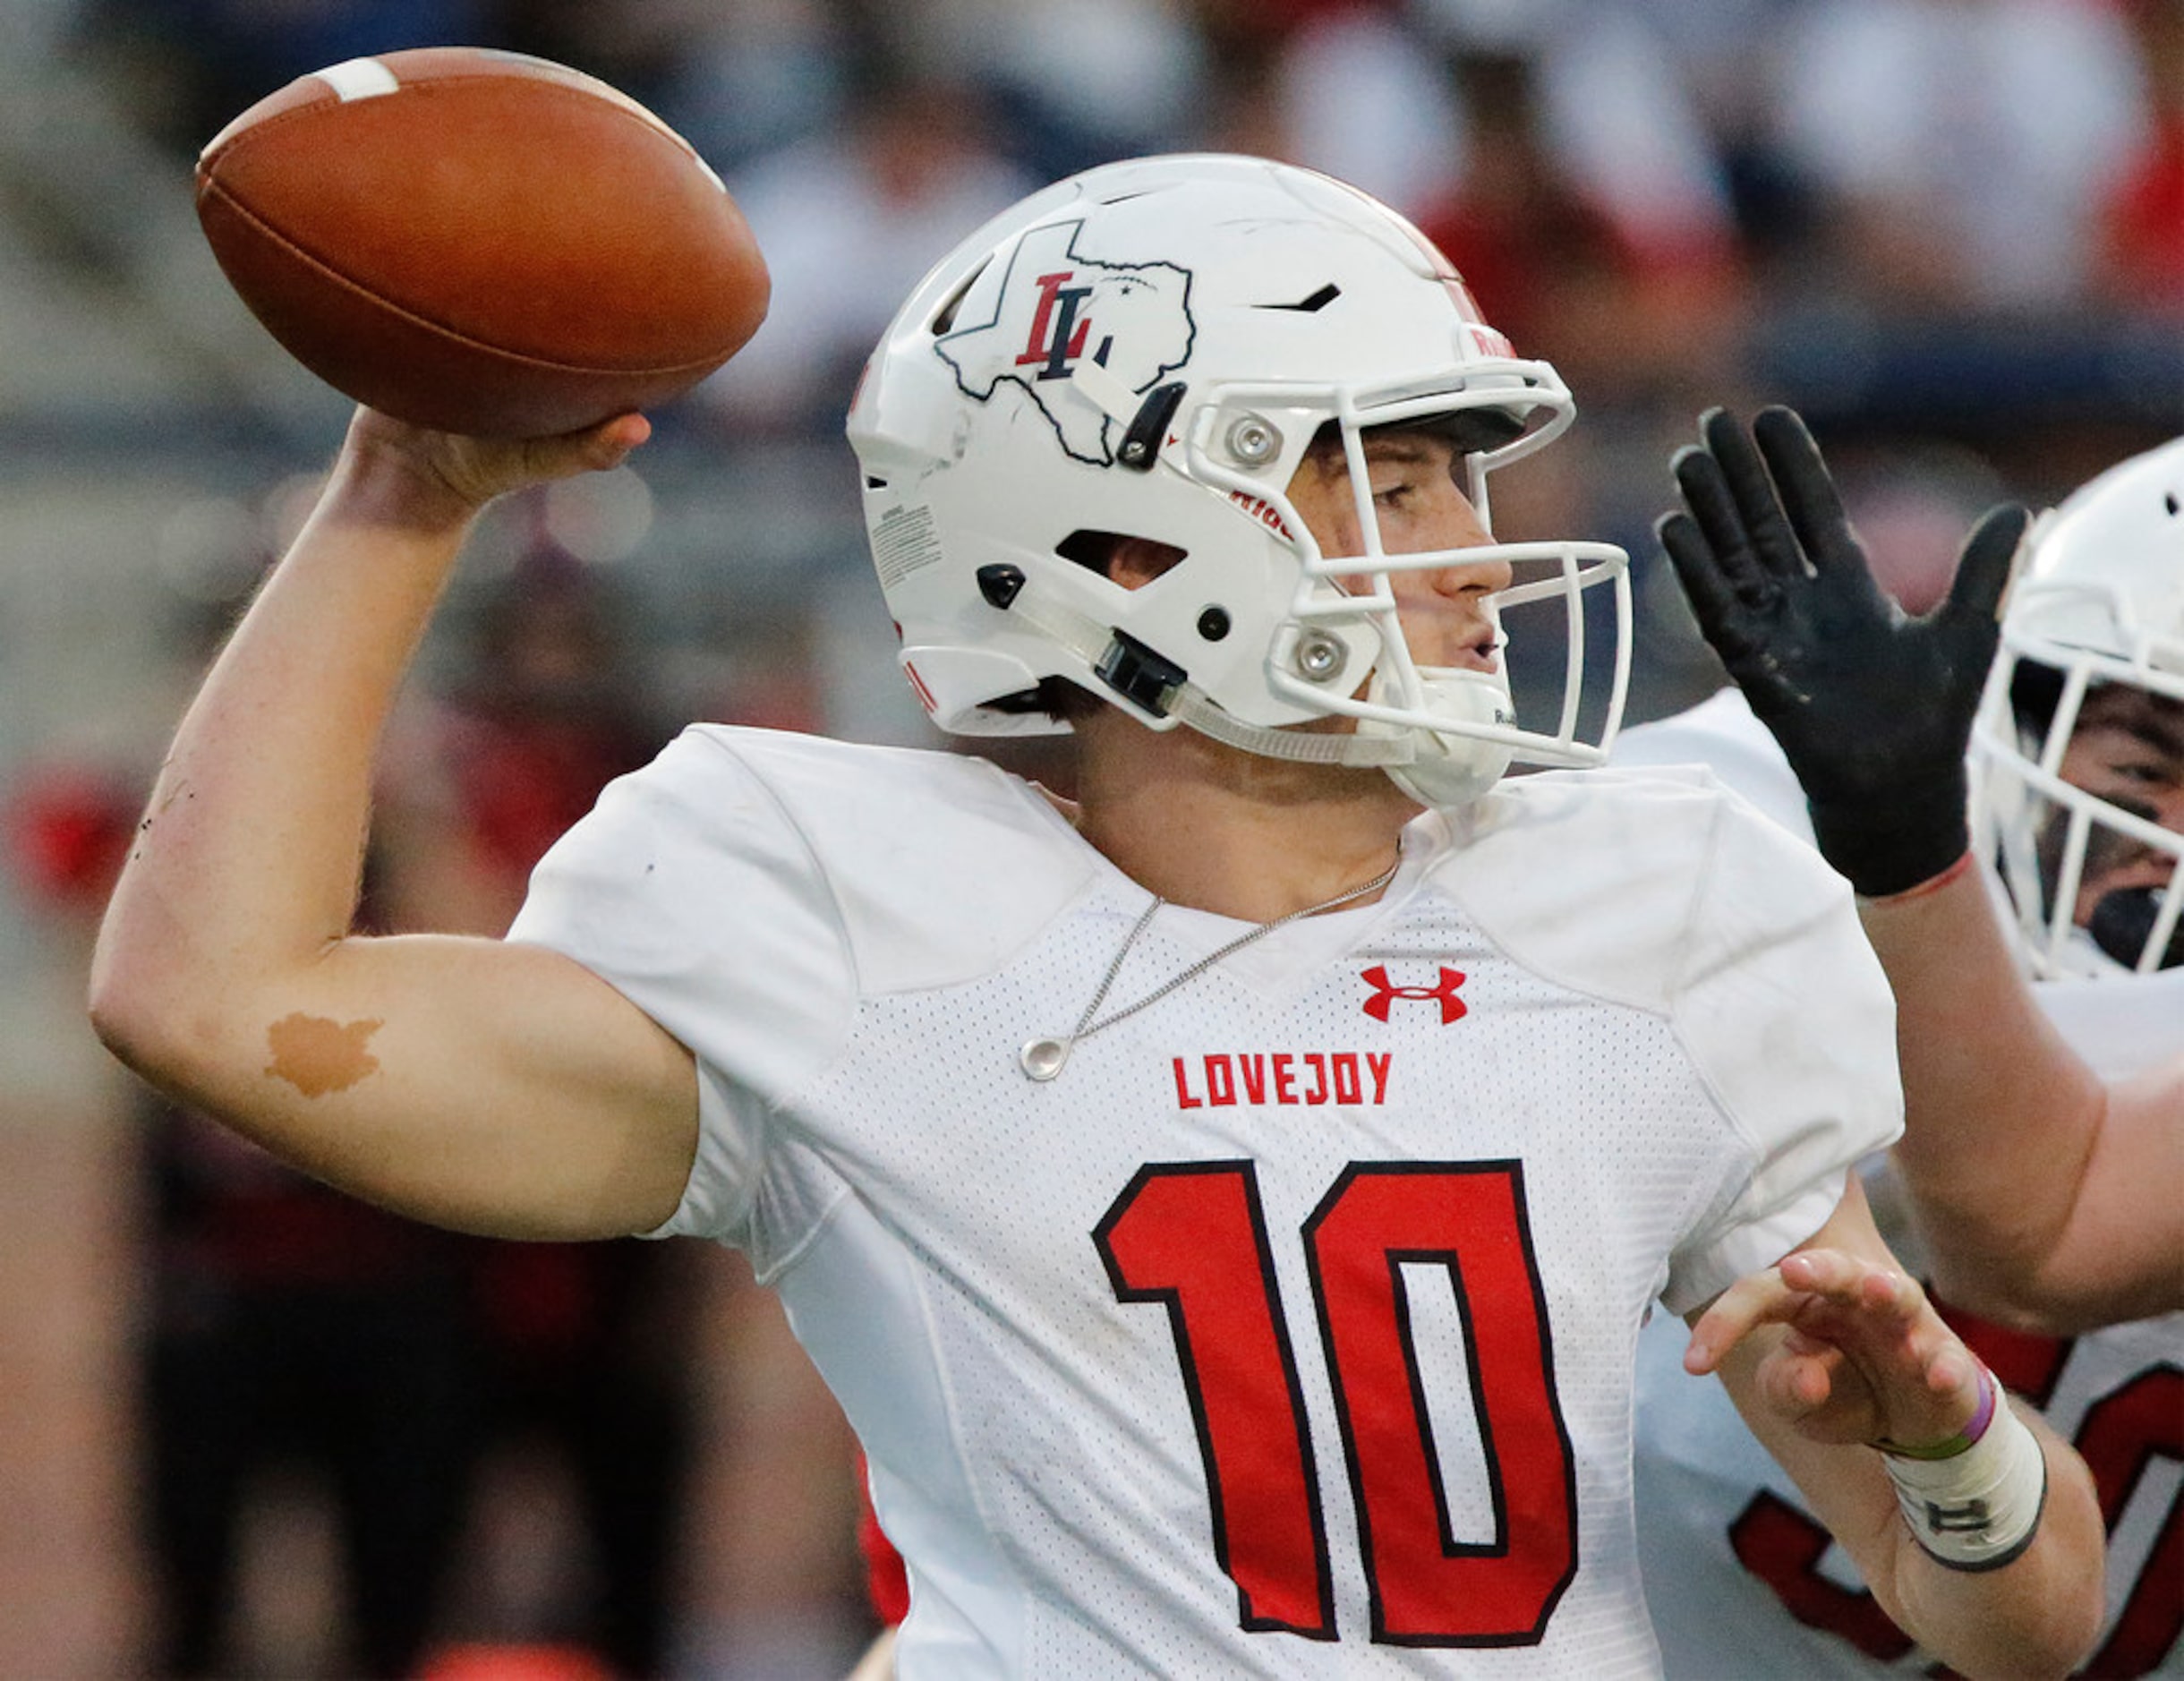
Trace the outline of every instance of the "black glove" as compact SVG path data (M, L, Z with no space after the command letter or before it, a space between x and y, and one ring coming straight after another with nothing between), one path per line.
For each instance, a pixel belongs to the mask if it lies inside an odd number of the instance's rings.
M1701 416L1702 444L1679 449L1671 465L1687 511L1663 515L1655 526L1706 637L1782 748L1805 792L1821 852L1862 896L1881 897L1915 887L1951 867L1968 848L1966 759L1969 731L1999 637L1998 610L2029 514L2013 504L1989 510L1965 542L1948 600L1923 618L1910 619L1877 586L1817 447L1796 413L1777 406L1759 413L1747 437L1733 415L1716 408Z

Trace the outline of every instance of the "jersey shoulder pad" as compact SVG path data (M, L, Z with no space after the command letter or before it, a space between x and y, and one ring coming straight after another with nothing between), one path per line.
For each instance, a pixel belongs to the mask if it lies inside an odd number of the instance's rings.
M883 992L952 984L991 971L1027 943L1096 879L1096 858L1049 802L1028 784L982 758L947 751L874 746L766 730L702 724L685 734L734 763L764 794L796 835L832 898L865 991Z

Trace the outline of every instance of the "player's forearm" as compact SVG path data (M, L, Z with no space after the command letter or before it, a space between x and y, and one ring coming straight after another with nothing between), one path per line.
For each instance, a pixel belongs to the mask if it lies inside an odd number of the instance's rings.
M1972 1680L2069 1676L2084 1660L2097 1637L2104 1609L2103 1563L2105 1539L2095 1492L2084 1463L2028 1407L2015 1408L2037 1439L2046 1464L2046 1494L2037 1531L2024 1552L2001 1568L1972 1572L1946 1566L1917 1544L1899 1513L1888 1514L1889 1591L1881 1595L1893 1617L1932 1654ZM1876 1498L1893 1506L1892 1492Z
M186 1061L234 1043L220 1018L319 958L346 934L353 917L369 813L371 764L380 730L475 509L397 455L351 446L339 459L320 506L221 654L179 729L106 917L93 966L93 1019L115 1051L164 1084L194 1086Z
M1898 1007L1898 1049L1907 1108L1905 1134L1895 1152L1915 1198L1943 1297L1985 1312L2006 1312L2026 1304L2069 1224L2105 1102L2104 1088L2042 1013L2017 968L1978 873L1969 868L1933 890L1859 903L1864 928L1890 979Z

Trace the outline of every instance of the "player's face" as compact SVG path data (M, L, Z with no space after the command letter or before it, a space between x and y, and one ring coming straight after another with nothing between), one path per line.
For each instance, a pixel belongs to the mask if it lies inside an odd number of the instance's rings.
M2069 744L2057 769L2062 780L2159 826L2184 834L2184 703L2119 684L2088 693ZM2111 892L2163 886L2175 865L2172 858L2095 823L2090 838L2074 917L2081 926L2086 925L2101 898Z
M1486 545L1493 540L1459 482L1463 459L1450 441L1429 432L1394 430L1366 435L1363 447L1381 549L1390 555ZM1511 582L1509 563L1498 560L1388 574L1411 654L1418 665L1495 670L1497 636L1485 599ZM1365 544L1346 459L1338 443L1329 442L1309 450L1289 487L1291 501L1327 557L1348 557L1364 553Z

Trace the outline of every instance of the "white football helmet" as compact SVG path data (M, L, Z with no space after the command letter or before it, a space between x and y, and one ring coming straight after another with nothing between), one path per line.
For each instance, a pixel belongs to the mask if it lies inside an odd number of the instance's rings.
M2178 832L2180 767L2184 767L2184 438L2111 467L2035 521L2003 616L2001 644L1972 734L1973 830L1981 855L1996 860L2036 974L2048 977L2145 972L2184 963L2184 833ZM2104 751L2065 759L2082 724L2107 723Z
M1037 193L975 233L934 269L895 318L867 365L847 427L862 467L871 548L913 689L942 729L976 736L1065 730L1032 696L1045 678L1066 677L1157 730L1183 723L1249 751L1282 758L1385 766L1416 798L1449 806L1482 792L1514 758L1544 764L1597 764L1620 721L1630 654L1627 556L1608 543L1557 541L1393 556L1381 550L1360 439L1365 429L1398 422L1441 421L1464 453L1470 500L1487 520L1486 474L1558 435L1574 416L1570 393L1547 363L1520 359L1480 314L1453 267L1411 224L1361 192L1308 170L1244 157L1180 154L1099 166ZM1552 730L1518 727L1505 676L1416 666L1398 625L1389 574L1448 563L1506 559L1517 579L1492 604L1565 596L1567 632L1561 716ZM1323 555L1286 496L1292 472L1326 423L1341 429L1366 551ZM1611 580L1617 612L1612 695L1589 740L1579 736L1583 587ZM1154 539L1187 557L1152 582L1130 590L1066 555L1087 533ZM1358 720L1354 733L1284 729L1334 715Z

